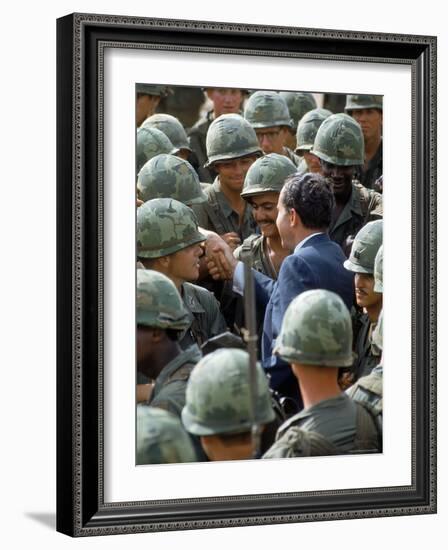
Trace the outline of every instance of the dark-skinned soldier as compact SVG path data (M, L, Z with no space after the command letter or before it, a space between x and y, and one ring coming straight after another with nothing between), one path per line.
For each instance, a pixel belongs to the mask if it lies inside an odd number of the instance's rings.
M383 218L382 196L378 193L363 186L354 179L355 168L364 164L364 138L359 124L351 117L345 114L340 113L328 117L319 127L311 152L320 159L322 171L321 172L331 183L335 199L335 203L329 233L330 238L340 245L348 258L353 238L362 226L369 221Z

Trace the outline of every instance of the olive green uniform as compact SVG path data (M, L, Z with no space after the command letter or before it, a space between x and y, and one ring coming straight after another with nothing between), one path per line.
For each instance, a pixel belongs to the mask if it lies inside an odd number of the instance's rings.
M237 260L244 261L246 257L251 258L253 268L258 271L275 280L278 274L275 269L270 259L267 249L267 241L265 237L261 235L254 234L244 240L243 244L238 247L234 252L234 255Z
M181 288L181 295L185 306L190 316L191 324L189 328L179 342L181 347L185 350L194 343L201 345L209 339L227 330L226 323L220 311L218 302L211 292L197 285L190 283L184 283Z
M380 446L378 439L378 427L373 414L362 405L352 400L345 393L336 397L321 401L313 406L303 410L286 421L278 430L276 441L262 458L282 458L300 456L336 454L342 454L357 450L377 450ZM314 444L317 436L319 445Z
M217 176L213 184L203 190L207 196L207 202L201 204L193 205L193 210L196 215L200 227L214 231L220 235L231 232L237 233L242 240L256 232L257 225L252 215L252 208L247 203L244 213L243 219L240 226L239 215L233 210L221 189L219 176Z
M329 230L329 235L332 240L343 246L348 236L355 236L358 231L369 221L383 218L383 213L382 196L378 193L361 185L360 183L355 181L352 185L352 192L348 201L339 216L337 220L332 220Z
M359 329L357 333L354 348L357 357L352 368L356 380L371 373L374 367L377 366L381 358L380 356L372 345L371 335L376 325L371 323L367 314L363 314L358 320L359 325Z
M195 365L201 358L201 353L197 345L192 345L165 366L157 378L151 395L147 403L148 405L166 410L180 417L182 409L185 404L185 396L186 386L192 370Z

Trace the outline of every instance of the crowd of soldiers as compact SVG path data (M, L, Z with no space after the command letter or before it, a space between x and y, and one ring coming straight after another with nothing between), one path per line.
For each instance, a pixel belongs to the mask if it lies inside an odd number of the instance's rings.
M346 95L344 112L335 113L317 106L313 93L207 88L202 92L211 109L187 129L171 112L156 112L158 105L171 94L167 86L137 85L136 113L137 221L137 464L290 457L382 452L382 234L382 96ZM255 312L255 326L249 327L251 314Z

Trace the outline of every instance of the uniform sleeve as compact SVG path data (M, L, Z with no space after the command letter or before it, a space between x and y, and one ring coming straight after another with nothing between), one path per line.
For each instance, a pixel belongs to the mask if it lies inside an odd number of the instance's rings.
M383 208L382 195L375 191L371 191L371 195L369 207L369 211L367 221L377 220L383 218Z

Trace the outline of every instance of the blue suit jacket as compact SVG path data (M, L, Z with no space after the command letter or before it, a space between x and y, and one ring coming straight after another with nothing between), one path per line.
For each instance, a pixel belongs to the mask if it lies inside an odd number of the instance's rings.
M276 282L261 273L254 271L256 295L258 303L267 304L263 327L262 348L262 365L270 376L270 386L281 394L298 400L301 407L301 401L297 382L288 364L272 353L276 339L280 331L283 318L287 307L295 297L306 290L317 289L324 289L336 292L343 300L350 311L354 298L353 273L342 267L346 258L339 245L329 239L328 234L318 234L309 238L304 245L284 260Z

